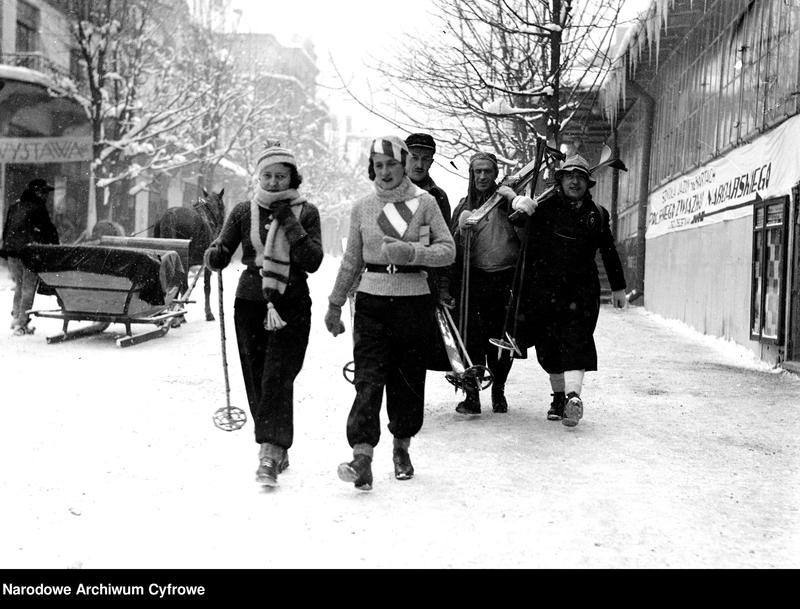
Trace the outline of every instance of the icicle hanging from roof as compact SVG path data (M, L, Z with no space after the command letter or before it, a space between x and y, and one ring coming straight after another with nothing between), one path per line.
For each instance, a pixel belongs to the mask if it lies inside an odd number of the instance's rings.
M643 53L644 45L648 45L649 61L653 61L653 48L655 44L655 63L658 68L660 49L660 39L662 28L666 30L668 26L668 15L670 10L674 8L675 0L652 0L652 4L640 17L640 26L629 34L621 45L622 50L613 62L605 81L601 92L604 115L615 125L620 102L624 105L625 101L627 77L633 78ZM693 9L693 0L689 0L690 9Z

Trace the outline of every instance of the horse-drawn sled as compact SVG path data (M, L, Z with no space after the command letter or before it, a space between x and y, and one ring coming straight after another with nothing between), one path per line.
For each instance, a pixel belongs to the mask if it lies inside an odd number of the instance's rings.
M104 237L94 244L78 245L27 245L21 252L22 263L40 278L40 293L55 295L59 306L55 309L29 311L34 316L63 320L63 327L59 334L47 337L47 343L55 343L104 332L111 324L124 324L126 334L115 341L122 348L166 335L177 319L183 317L191 290L187 281L189 239L140 239L124 237ZM68 330L69 323L80 321L94 322L89 326ZM153 329L133 334L132 325L151 325Z

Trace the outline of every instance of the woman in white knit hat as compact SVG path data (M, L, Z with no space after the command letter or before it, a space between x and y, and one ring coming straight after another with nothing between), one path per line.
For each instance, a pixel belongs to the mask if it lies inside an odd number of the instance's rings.
M293 441L293 382L302 367L308 342L311 319L311 303L306 275L318 270L323 257L319 211L297 191L302 181L295 158L287 149L274 144L263 151L257 162L257 182L253 199L235 205L228 217L219 236L206 251L205 264L215 272L227 266L238 246L242 246L242 262L246 267L239 280L234 307L234 317L238 348L248 400L255 427L255 439L259 446L259 466L256 473L257 482L270 486L276 486L278 475L288 467L288 451Z
M426 358L430 337L434 335L434 305L424 268L450 266L455 256L454 242L434 197L412 184L406 174L407 146L399 137L385 136L374 140L371 145L368 172L376 191L354 202L347 245L329 301L326 326L334 336L342 333L341 310L350 289L360 272L365 269L355 295L354 350L356 396L347 421L347 439L353 450L353 460L339 465L338 476L361 490L372 489L372 456L380 436L380 410L385 388L389 430L393 437L393 457L395 477L401 480L412 478L414 472L409 455L410 440L421 428L423 421Z

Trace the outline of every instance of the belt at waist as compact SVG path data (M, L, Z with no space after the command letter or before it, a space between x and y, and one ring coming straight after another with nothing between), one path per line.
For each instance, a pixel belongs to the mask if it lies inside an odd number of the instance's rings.
M406 265L406 266L375 264L368 263L366 266L366 270L370 272L395 274L393 273L414 273L423 271L425 267Z

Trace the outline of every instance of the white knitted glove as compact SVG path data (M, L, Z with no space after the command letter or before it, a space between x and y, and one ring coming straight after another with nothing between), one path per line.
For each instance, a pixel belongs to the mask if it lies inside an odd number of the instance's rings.
M331 334L335 337L344 332L345 328L341 320L341 306L339 306L329 303L329 307L324 319L326 327Z
M502 197L508 200L508 201L512 201L517 195L517 194L513 189L508 186L503 185L498 187L496 192Z
M416 254L414 247L411 243L385 235L381 246L381 250L386 256L391 264L400 265L407 265L411 264Z
M519 195L514 198L511 205L512 209L521 211L525 213L529 216L533 214L538 204L531 198L523 195Z

